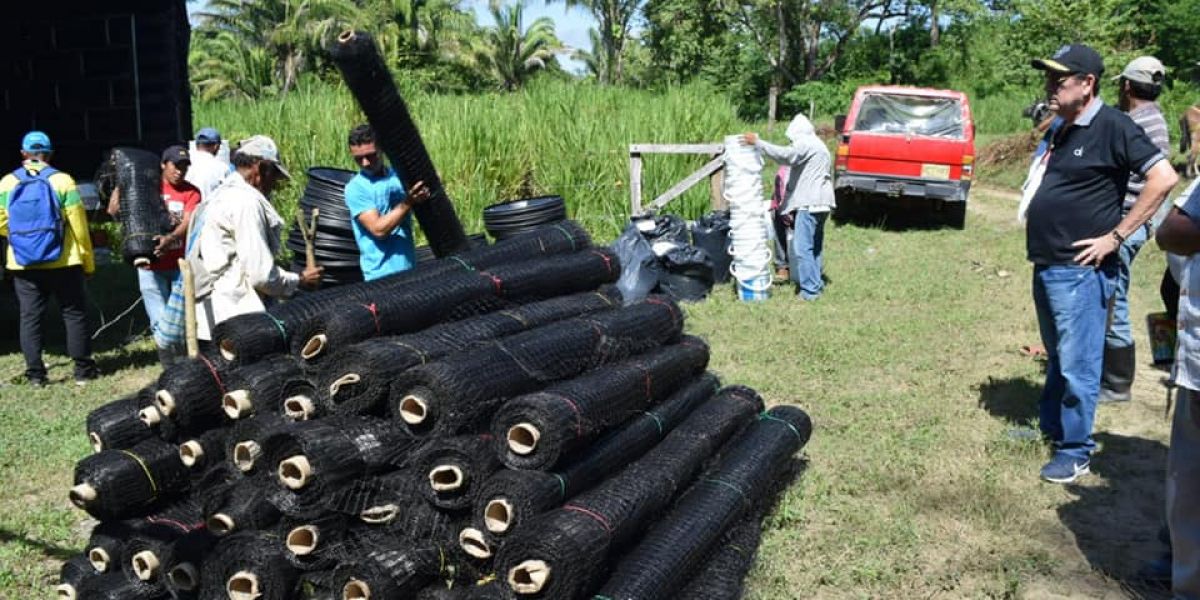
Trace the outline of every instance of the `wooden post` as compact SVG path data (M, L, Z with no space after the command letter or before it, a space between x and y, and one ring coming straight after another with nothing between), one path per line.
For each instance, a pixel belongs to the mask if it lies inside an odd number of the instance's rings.
M642 213L641 195L642 159L640 152L636 152L631 149L630 154L630 183L631 205L631 216L635 216Z
M728 206L723 193L725 172L723 168L714 172L709 178L710 186L710 202L712 210L726 210ZM717 153L712 155L713 159L720 158L723 154Z
M184 304L185 336L187 353L190 358L194 358L199 355L198 334L195 299L195 284L192 270L186 258L180 258L178 262L184 288Z

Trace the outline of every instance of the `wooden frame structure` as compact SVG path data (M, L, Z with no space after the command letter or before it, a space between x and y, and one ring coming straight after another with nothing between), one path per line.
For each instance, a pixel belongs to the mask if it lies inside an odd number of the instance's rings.
M630 162L630 190L631 216L638 216L657 211L706 177L709 177L711 205L714 210L724 209L726 205L723 195L723 160L724 146L720 144L631 144L629 148ZM643 154L701 154L709 156L711 160L660 195L644 208L642 202L642 184Z

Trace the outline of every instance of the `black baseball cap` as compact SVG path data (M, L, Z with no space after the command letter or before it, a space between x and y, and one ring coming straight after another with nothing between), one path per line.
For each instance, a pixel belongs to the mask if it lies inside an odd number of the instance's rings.
M1031 61L1032 68L1063 74L1093 74L1099 79L1104 71L1103 59L1097 52L1088 46L1081 44L1074 44L1061 46L1050 59L1035 59Z
M190 156L187 149L181 145L172 145L164 150L161 155L161 162L169 162L177 164L177 163L186 162L190 163Z

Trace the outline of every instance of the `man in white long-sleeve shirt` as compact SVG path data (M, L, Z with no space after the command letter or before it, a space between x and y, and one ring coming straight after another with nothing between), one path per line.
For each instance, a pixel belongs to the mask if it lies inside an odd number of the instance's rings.
M291 178L279 160L278 149L270 137L259 135L242 141L232 159L235 169L200 207L193 218L193 240L187 255L196 273L198 337L203 340L211 340L212 327L234 316L265 310L264 298L286 298L296 292L298 286L314 287L321 277L321 267L307 269L299 275L277 267L274 256L279 249L283 220L267 199L280 180Z
M791 230L788 257L790 276L798 288L798 295L805 300L816 300L824 289L823 274L823 243L825 222L830 212L836 205L831 176L831 155L826 145L816 134L811 122L802 114L797 114L784 132L792 144L781 146L765 142L752 132L743 134L743 144L756 146L767 158L790 167L783 203L777 213L785 226Z

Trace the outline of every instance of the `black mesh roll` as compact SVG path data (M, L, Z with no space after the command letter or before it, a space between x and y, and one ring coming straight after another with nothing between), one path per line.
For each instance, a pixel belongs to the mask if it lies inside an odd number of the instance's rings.
M187 471L180 460L177 446L152 438L143 441L128 450L106 450L84 458L76 464L74 478L75 485L70 492L71 501L99 520L117 519L146 513L158 501L171 498L186 489L188 485Z
M267 457L278 484L298 494L320 499L326 497L344 483L366 475L393 470L406 465L417 442L412 436L389 420L364 417L330 417L323 419L298 423L285 434L274 439L267 447Z
M258 362L242 366L233 370L225 380L226 393L223 398L224 412L229 418L240 419L258 412L284 413L284 400L293 397L312 396L313 384L297 359L289 355L278 355L265 358Z
M80 554L72 557L63 564L60 571L59 582L57 589L59 598L75 599L79 598L79 592L87 580L100 575L93 567L86 554Z
M413 209L435 255L443 257L465 250L468 245L467 238L418 131L371 36L364 32L346 32L335 41L330 50L331 57L341 72L346 83L374 130L378 142L404 183L405 188L411 190L417 182L422 182L431 194L426 201L415 205Z
M123 574L119 572L113 572L86 579L78 591L78 599L83 600L157 600L163 597L161 588L153 584L136 580L130 580Z
M226 427L220 427L205 432L200 435L184 441L180 444L180 459L194 477L203 477L209 469L221 464L225 460L230 428Z
M502 308L514 303L525 303L594 289L613 280L619 271L615 258L608 250L590 249L574 253L498 266L482 271L463 272L413 286L381 287L355 301L346 302L323 319L311 321L308 328L301 328L292 339L292 351L310 363L320 360L339 349L374 336L414 332L444 321L454 321Z
M761 539L762 525L759 518L746 518L732 526L722 537L682 590L674 597L686 600L724 600L743 597L745 576L753 565L756 553Z
M155 436L155 432L140 419L138 412L152 403L154 391L152 387L141 390L133 395L110 402L91 411L86 420L86 424L89 440L94 450L98 452L107 449L125 449L131 447L141 441Z
M534 391L552 382L573 377L593 367L617 361L676 339L682 328L682 314L674 303L656 297L627 307L609 310L574 319L554 323L510 336L450 355L439 361L410 369L397 378L389 399L390 413L407 429L418 435L444 435L485 428L498 404L506 398Z
M481 585L461 584L450 587L440 584L428 587L420 592L416 597L417 600L514 600L515 596L506 586L499 582L494 581Z
M124 554L124 549L132 527L137 526L133 519L129 520L112 520L99 522L93 529L90 535L85 548L85 554L96 571L101 573L114 572L121 572L121 561Z
M157 588L160 593L167 593L167 574L170 568L181 560L176 556L177 548L180 553L191 553L194 557L211 545L212 539L205 526L198 504L185 500L136 522L135 526L131 527L124 549L121 568L129 580L140 580Z
M563 507L538 516L522 524L505 543L496 561L498 576L520 595L535 598L575 598L592 589L604 574L606 559L620 551L644 529L658 513L667 507L673 496L699 472L704 462L762 408L762 399L752 390L739 386L726 387L698 408L660 443L641 458L601 484L574 498Z
M412 596L442 575L447 566L445 553L441 546L435 543L422 543L398 540L386 534L368 534L349 541L343 545L344 555L340 565L335 569L335 580L341 587L345 598L403 598Z
M117 185L120 196L120 209L118 217L122 227L123 244L122 253L124 260L131 264L148 264L156 259L154 252L157 243L153 237L169 232L171 228L170 216L163 203L161 192L161 169L158 155L138 148L118 147L113 150L109 159L115 168Z
M682 386L663 402L631 419L610 434L598 440L572 460L557 473L531 470L505 470L497 473L486 481L478 492L473 511L477 521L491 536L505 535L533 516L555 507L614 473L649 450L689 415L696 407L710 398L720 383L715 375L706 374Z
M252 363L270 354L289 351L294 337L307 340L311 331L323 330L325 318L341 309L346 303L368 304L370 299L388 290L400 290L423 286L424 282L439 281L451 275L492 268L498 265L573 252L591 247L591 241L585 230L575 222L562 222L488 246L468 250L457 256L419 264L413 269L368 282L305 293L267 311L236 316L217 325L213 332L214 344L222 361L235 365Z
M208 528L214 535L223 536L236 532L266 529L275 525L281 520L281 513L269 499L274 487L264 476L243 479L221 486L207 494L204 501L203 512Z
M265 450L273 444L278 436L286 435L295 424L289 419L274 413L255 414L249 418L236 421L226 439L226 462L231 467L231 472L249 476L257 476L265 473L273 478L275 465L271 465L264 457Z
M674 598L689 572L695 569L724 531L753 511L772 486L765 484L776 480L794 453L806 444L812 432L811 420L804 411L795 406L783 405L770 409L724 449L720 458L681 498L670 513L656 524L636 548L624 556L599 595L611 598Z
M479 342L491 340L563 319L579 316L621 304L618 292L614 286L606 286L597 292L585 292L524 305L456 322L441 324L413 334L371 339L351 346L330 356L326 361L317 377L317 394L333 411L360 414L372 412L383 403L393 379L408 368L435 360Z
M191 600L199 597L200 575L203 563L217 541L216 537L205 528L193 531L176 540L171 549L164 567L167 576L166 590L174 600Z
M491 430L496 440L496 449L507 466L516 469L550 469L567 453L585 446L603 432L664 399L689 379L702 372L707 365L709 354L708 345L700 338L686 336L679 343L661 347L618 363L603 366L572 379L555 383L538 392L514 398L506 403L493 418Z
M297 597L301 600L342 600L342 590L335 583L333 569L323 569L303 572L300 577L297 586Z
M222 424L225 420L221 405L222 397L227 392L226 382L229 376L228 371L221 362L202 354L194 358L185 359L165 368L158 380L155 396L155 404L168 422L175 426L169 431L160 425L160 436L165 438L190 437Z
M424 485L417 486L426 500L438 508L449 510L459 510L469 507L477 491L487 477L500 468L501 464L493 449L493 442L490 435L464 435L431 440L424 448L415 462L416 475L423 478Z
M204 563L201 578L202 585L200 597L204 600L225 600L230 597L263 600L288 600L294 597L299 573L286 558L283 541L277 533L261 531L246 531L231 535L220 540L211 556ZM232 591L244 595L232 595Z

